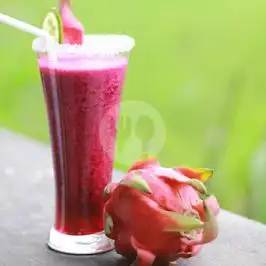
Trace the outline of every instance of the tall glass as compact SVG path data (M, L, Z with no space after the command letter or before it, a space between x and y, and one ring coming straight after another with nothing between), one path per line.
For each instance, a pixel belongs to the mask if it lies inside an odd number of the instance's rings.
M55 223L50 232L48 244L51 248L65 253L78 254L94 254L112 249L112 242L106 238L103 232L103 210L104 204L102 195L104 187L111 181L117 124L121 94L127 68L129 51L134 47L134 39L124 35L89 35L85 37L83 46L76 46L64 44L55 46L53 50L48 52L45 40L41 38L34 40L33 49L37 54L47 109L54 166L56 199L55 210Z

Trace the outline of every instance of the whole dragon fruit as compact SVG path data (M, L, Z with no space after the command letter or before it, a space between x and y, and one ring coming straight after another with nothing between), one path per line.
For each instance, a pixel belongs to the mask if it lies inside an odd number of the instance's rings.
M126 257L132 261L136 259L137 265L142 266L151 265L156 261L160 261L166 263L175 261L179 258L188 258L197 255L200 251L203 244L210 242L217 237L218 231L216 216L219 211L219 206L216 199L213 195L209 195L203 182L212 176L212 170L206 169L176 168L163 168L156 159L149 159L145 161L137 162L128 172L119 184L111 183L107 185L104 192L104 196L106 201L104 214L105 228L105 232L107 236L115 241L115 247L118 253Z

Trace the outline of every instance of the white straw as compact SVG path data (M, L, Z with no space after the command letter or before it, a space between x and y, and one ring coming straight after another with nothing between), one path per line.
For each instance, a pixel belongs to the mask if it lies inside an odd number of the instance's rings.
M27 32L39 37L44 37L46 38L46 42L48 54L48 57L54 61L56 61L55 44L48 32L44 30L38 28L27 23L16 19L7 15L0 13L0 23L4 23L8 25L23 31L26 32Z
M37 36L41 36L48 37L49 35L47 32L43 30L31 25L27 23L16 19L1 13L0 14L0 23L4 23L8 25L16 28L25 32L27 32Z

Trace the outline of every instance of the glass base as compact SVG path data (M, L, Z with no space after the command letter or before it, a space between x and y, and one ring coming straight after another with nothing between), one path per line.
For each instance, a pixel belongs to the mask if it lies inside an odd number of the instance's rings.
M53 228L52 228L49 235L48 246L52 249L63 253L81 255L85 255L101 253L106 252L112 250L114 246L113 241L107 238L103 232L87 235L80 235L76 236L64 234L59 232Z

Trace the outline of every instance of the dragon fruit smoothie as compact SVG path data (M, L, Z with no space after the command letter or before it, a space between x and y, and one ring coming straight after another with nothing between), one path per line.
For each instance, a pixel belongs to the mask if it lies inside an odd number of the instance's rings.
M103 35L85 35L83 26L73 14L71 0L59 0L59 12L55 9L48 13L43 22L43 30L49 33L49 38L38 38L33 41L33 50L37 53L48 117L55 179L55 193L56 197L55 212L55 222L49 234L48 246L57 251L70 254L94 254L108 251L114 248L113 243L104 233L104 199L103 194L105 186L111 181L113 166L113 160L121 94L127 67L129 54L135 43L134 39L128 36L111 34Z
M51 74L50 66L47 59L40 57L39 62L47 108L50 128L56 184L56 214L55 229L60 232L71 235L83 235L92 234L103 230L103 200L102 193L105 186L111 179L115 141L118 110L127 64L127 59L122 57L106 60L89 60L83 57L66 58L58 61L54 66L54 78ZM103 136L108 136L108 142L101 140L102 135L101 129L105 131ZM106 123L102 127L102 121L106 121L105 115L109 115ZM52 78L57 86L53 86Z

